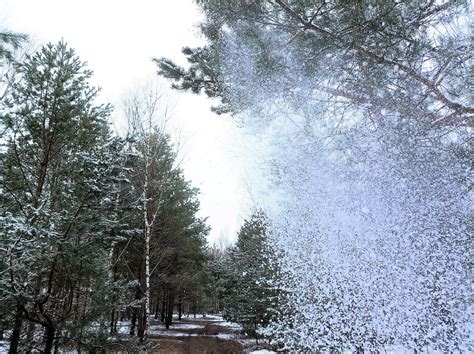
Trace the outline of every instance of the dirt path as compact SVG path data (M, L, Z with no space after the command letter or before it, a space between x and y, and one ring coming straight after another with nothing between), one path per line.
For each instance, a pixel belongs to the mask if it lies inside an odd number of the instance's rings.
M207 318L193 319L185 319L176 323L168 330L157 324L151 324L149 338L157 342L152 352L157 354L180 353L204 354L233 353L247 353L255 349L255 340L239 334L239 327L226 322L220 317L216 316L212 316Z

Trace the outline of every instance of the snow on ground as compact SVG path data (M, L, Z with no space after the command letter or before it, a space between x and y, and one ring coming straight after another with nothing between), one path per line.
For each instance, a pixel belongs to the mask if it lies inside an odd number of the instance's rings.
M154 335L174 337L186 337L191 335L188 333L173 331L164 329L161 327L154 326L150 326L148 332L150 335Z
M153 331L153 334L158 334L168 336L172 336L171 332L172 333L179 333L175 332L180 330L199 329L204 328L204 325L191 323L185 323L175 322L170 326L170 330L165 329L164 325L150 325L150 331ZM124 322L119 321L117 324L117 332L120 334L128 334L130 331L130 321L122 321ZM192 319L185 320L191 322Z
M120 320L117 324L117 332L120 334L128 334L130 331L130 321L126 321L122 322Z
M199 321L206 321L204 320L215 321L213 325L231 328L237 330L241 330L242 328L239 324L231 322L225 321L221 315L206 315L204 318L203 315L197 315L195 320L199 319ZM194 320L194 318L186 318L186 320L190 321Z
M233 340L237 338L237 335L233 333L220 333L214 336L218 338L220 339L231 340Z
M196 314L196 317L194 317L194 315L190 314L192 315L182 317L182 320L190 321L195 319L204 320L204 321L207 320L213 321L218 320L223 320L221 315L210 315L208 314L204 315L200 314ZM177 319L177 315L173 315L176 316Z
M220 321L222 322L217 322L213 325L220 326L222 326L227 327L238 330L242 329L242 328L239 324L225 321Z
M175 323L170 326L171 329L199 329L204 328L204 325L188 323Z
M7 353L8 353L9 349L9 342L7 341L0 341L0 354Z
M257 350L249 352L249 354L253 353L254 354L264 354L275 353L277 352L267 350L265 349L259 349L261 350Z
M240 338L239 337L238 342L245 346L254 345L256 344L256 342L255 338Z

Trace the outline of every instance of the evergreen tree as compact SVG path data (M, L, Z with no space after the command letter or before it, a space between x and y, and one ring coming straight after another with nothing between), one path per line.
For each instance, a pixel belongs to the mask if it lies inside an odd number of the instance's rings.
M205 15L202 31L209 41L204 47L184 50L191 68L184 69L165 59L158 59L159 73L173 81L175 88L222 97L222 106L218 110L239 114L240 123L269 144L265 148L267 163L271 164L270 181L272 239L280 252L282 275L277 282L282 290L279 315L267 332L289 351L375 350L394 345L417 350L429 346L445 351L470 350L472 343L468 337L469 273L468 247L470 206L468 198L470 163L461 153L472 138L473 99L465 88L469 86L472 48L468 21L471 4L466 1L311 1L298 0L250 1L203 0L198 2Z
M11 307L13 318L10 352L17 352L20 343L28 343L32 339L21 340L23 321L27 321L31 329L25 335L30 336L37 325L44 330L44 352L51 352L55 341L61 340L70 318L91 310L83 301L84 294L88 294L93 285L107 280L107 253L113 236L108 232L115 224L109 217L113 204L112 199L114 184L121 172L115 168L114 157L120 144L110 137L107 120L110 110L109 105L97 105L93 102L99 91L88 83L91 73L63 41L55 45L49 43L18 66L20 81L13 86L4 114L7 130L7 149L2 158L1 198L2 212L2 244L1 263L3 269L1 283L1 299L16 305ZM84 326L91 324L80 322Z
M225 302L225 317L231 321L241 324L246 333L254 335L258 342L258 334L260 329L267 326L275 314L277 306L276 302L277 294L273 285L273 278L277 276L275 259L269 244L268 225L268 220L263 212L258 211L245 221L238 234L237 244L229 251L226 267L228 274Z
M3 66L3 61L14 61L13 54L14 56L14 51L18 49L21 45L28 37L24 34L1 30L0 33L0 61Z
M205 236L209 230L204 221L196 215L199 209L198 192L183 176L183 172L178 165L176 153L169 136L164 130L166 119L166 103L162 100L155 87L150 90L127 97L126 113L132 128L131 140L128 146L130 155L128 163L130 187L126 192L123 201L130 206L124 210L124 219L128 225L130 231L123 241L118 243L115 252L118 273L127 280L135 280L135 290L129 299L132 323L130 331L130 335L138 335L143 341L147 336L147 326L153 311L157 318L160 311L167 328L171 325L175 302L180 304L179 309L187 300L188 295L192 293L190 289L200 277L201 269L205 263Z
M420 1L401 2L385 1L316 1L310 2L297 0L253 1L239 1L203 0L198 2L207 17L200 28L210 43L203 47L182 49L190 64L190 69L183 69L167 58L155 59L159 67L159 74L172 80L175 89L204 92L210 97L222 97L222 106L215 108L219 112L239 112L258 104L258 99L272 91L272 99L285 98L293 100L317 100L326 107L360 107L374 120L380 122L393 112L437 125L442 124L471 126L474 110L471 99L464 88L469 86L470 56L471 49L469 29L456 24L466 20L470 3L462 0L443 3ZM304 80L294 75L299 72Z
M15 61L16 54L27 39L27 36L23 34L6 31L0 31L0 140L5 132L4 119L2 114L6 101L12 85L15 80L16 74L15 64L16 60ZM3 146L3 141L0 141L0 146Z

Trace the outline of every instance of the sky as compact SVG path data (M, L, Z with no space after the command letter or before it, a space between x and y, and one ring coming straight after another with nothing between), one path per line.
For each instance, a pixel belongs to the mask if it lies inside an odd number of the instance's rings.
M102 88L99 101L112 103L117 110L113 117L115 128L122 129L120 109L125 93L157 80L156 65L150 60L154 57L166 57L186 66L185 56L181 54L181 47L202 45L205 41L199 34L197 24L202 16L192 0L136 0L132 1L110 0L93 1L47 0L0 0L0 27L28 34L35 46L64 39L88 65L94 71L93 84ZM179 146L180 157L186 178L201 191L200 197L201 207L200 216L207 217L212 230L208 238L210 244L224 245L235 240L239 227L253 205L248 192L249 176L245 161L249 158L249 143L230 116L216 116L210 110L211 102L207 97L177 92L169 88L169 83L161 79L157 84L162 85L172 112L169 128Z

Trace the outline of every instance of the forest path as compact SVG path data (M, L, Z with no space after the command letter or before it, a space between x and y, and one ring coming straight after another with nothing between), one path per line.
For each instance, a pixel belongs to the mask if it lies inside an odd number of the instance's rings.
M159 354L165 354L174 353L178 354L191 353L201 354L236 353L249 353L256 349L255 339L250 338L239 334L240 329L239 326L225 321L219 316L208 316L205 318L184 318L180 321L175 322L168 331L160 324L152 322L150 328L149 335L149 339L153 341L156 340L157 344L153 348L152 353Z

